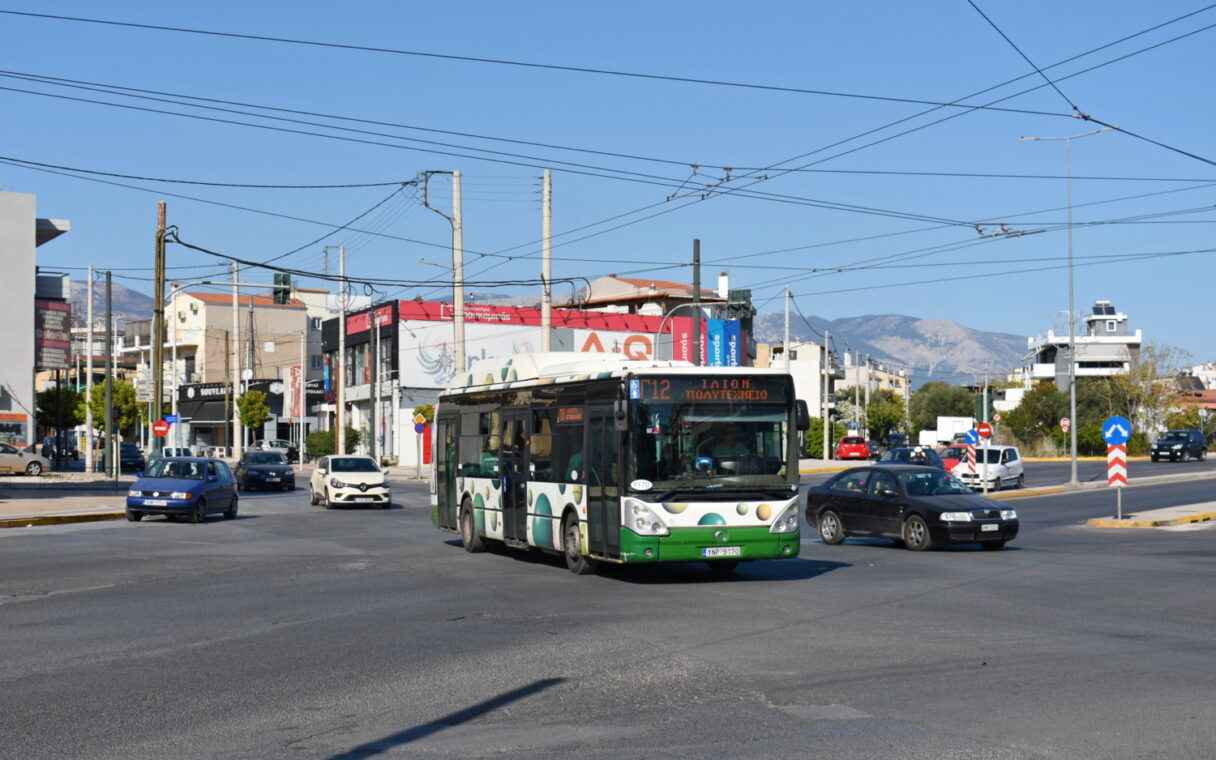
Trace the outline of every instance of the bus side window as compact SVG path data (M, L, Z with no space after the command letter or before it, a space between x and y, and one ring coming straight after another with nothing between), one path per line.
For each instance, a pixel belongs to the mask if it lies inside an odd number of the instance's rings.
M499 426L499 415L497 411L481 414L480 427L482 431L481 442L482 443L478 469L481 477L493 477L497 475L500 450L500 439L498 434Z
M475 477L480 476L480 469L482 446L482 438L477 435L461 435L459 439L459 468L457 474L464 477Z
M531 480L542 482L553 482L552 463L553 454L552 417L551 409L533 411L530 446Z
M555 479L560 482L585 482L583 451L583 424L558 425L554 446Z

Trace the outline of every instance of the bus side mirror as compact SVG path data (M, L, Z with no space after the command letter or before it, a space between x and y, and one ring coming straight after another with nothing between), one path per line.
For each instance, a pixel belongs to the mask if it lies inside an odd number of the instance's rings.
M807 405L804 400L796 400L796 429L800 431L806 431L810 429L810 417Z
M614 401L613 413L615 430L619 432L624 432L628 430L628 402L623 399L618 399Z

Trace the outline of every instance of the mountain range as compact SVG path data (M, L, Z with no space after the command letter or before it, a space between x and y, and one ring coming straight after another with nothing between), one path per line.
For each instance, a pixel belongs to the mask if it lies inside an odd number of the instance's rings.
M904 315L882 314L831 320L813 316L804 320L800 314L791 319L790 333L792 342L822 342L824 329L829 331L834 352L842 359L846 351L870 356L880 364L891 363L891 369L910 368L914 387L935 379L955 383L982 378L986 370L994 377L1000 377L1019 364L1026 350L1026 336L979 331L947 319L921 319ZM112 286L113 311L119 324L152 317L154 299L116 282ZM784 313L757 314L753 324L753 337L756 342L780 343L784 336ZM84 323L87 286L83 281L72 280L71 300L78 325ZM470 299L478 303L533 304L536 297L502 298L490 293L475 293ZM105 289L104 281L94 283L94 318L103 318Z

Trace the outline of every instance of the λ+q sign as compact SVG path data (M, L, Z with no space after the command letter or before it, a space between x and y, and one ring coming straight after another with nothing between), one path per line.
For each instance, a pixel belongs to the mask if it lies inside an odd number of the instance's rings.
M1130 422L1127 418L1120 416L1113 416L1105 420L1102 426L1102 434L1105 441L1110 445L1114 446L1126 444L1132 432L1132 426Z

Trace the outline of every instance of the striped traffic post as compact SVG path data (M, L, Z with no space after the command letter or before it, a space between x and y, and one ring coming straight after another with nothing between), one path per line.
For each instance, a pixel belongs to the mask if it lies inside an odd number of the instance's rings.
M1105 421L1102 426L1103 437L1108 444L1107 455L1107 471L1108 487L1113 487L1117 489L1117 519L1122 521L1122 488L1128 485L1127 449L1126 444L1130 437L1132 430L1131 422L1121 416L1113 416Z

